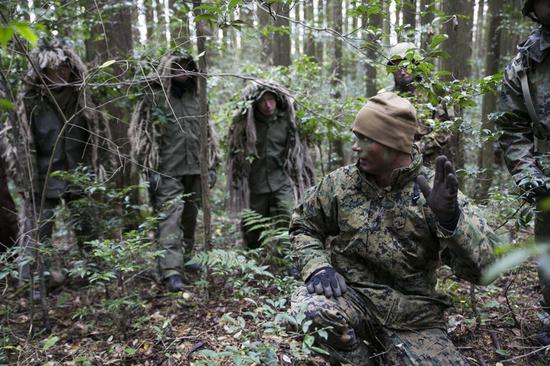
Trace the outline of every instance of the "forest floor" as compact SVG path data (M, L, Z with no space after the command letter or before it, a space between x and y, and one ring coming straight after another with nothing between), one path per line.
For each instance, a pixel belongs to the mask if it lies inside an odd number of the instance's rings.
M80 287L74 283L55 289L48 297L49 330L44 330L40 305L29 306L28 292L4 282L0 302L1 329L0 348L0 365L200 365L268 365L328 365L323 359L308 352L310 336L286 330L274 321L286 312L288 295L299 283L289 277L279 276L258 281L241 270L227 271L212 269L208 275L187 274L187 292L176 294L167 293L151 274L143 273L132 280L132 292L107 294L96 286ZM447 313L448 329L452 339L473 365L550 365L550 349L537 346L533 338L548 322L538 303L540 299L535 263L531 261L486 287L476 287L473 298L470 284L457 280L445 267L440 272L439 288L453 296L455 304ZM249 270L261 275L260 267L248 266ZM34 320L30 326L31 307Z

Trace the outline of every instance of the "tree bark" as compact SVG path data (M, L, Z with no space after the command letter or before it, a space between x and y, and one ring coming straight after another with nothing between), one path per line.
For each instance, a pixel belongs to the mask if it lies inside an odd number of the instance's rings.
M291 50L290 35L288 31L283 31L279 30L274 32L272 42L273 66L290 66L291 62L291 55L290 57ZM277 27L285 27L288 29L290 25L289 18L289 8L287 4L282 2L273 4L272 7L274 14L276 14L274 24Z
M486 48L487 52L485 62L485 75L491 75L496 74L500 69L500 62L501 38L500 34L501 32L500 26L502 21L502 0L488 0L488 6L487 17L489 17L486 39ZM485 199L491 186L494 175L494 140L483 141L478 163L480 169L484 170L480 178L480 186L476 192L476 198L481 199ZM481 136L485 135L484 131L489 131L494 132L495 128L494 123L488 115L496 110L496 95L492 93L488 93L483 96Z
M262 47L262 60L264 64L269 65L273 65L272 44L272 40L271 33L267 33L268 27L272 25L272 18L268 11L262 7L259 1L256 5L256 13L258 21L260 28L260 40Z
M102 15L92 26L90 39L85 41L87 61L93 64L97 65L109 60L126 60L132 53L133 48L132 27L132 8L128 6L118 6L113 13L106 13L101 10L108 7L113 2L108 0L102 1L88 0L87 11ZM127 156L129 155L129 142L127 134L128 124L128 118L131 108L126 99L115 98L114 101L102 100L111 117L109 123L113 142L120 147L120 151ZM121 61L111 65L114 80L121 82L127 80L126 66ZM123 169L116 181L120 187L130 185L130 168L126 169L126 160Z
M341 98L340 84L342 83L343 70L342 59L342 41L340 37L333 37L333 42L332 73L331 83L332 87L332 94L335 99ZM342 34L342 1L332 0L330 3L330 25L338 34ZM344 145L342 140L337 138L332 142L333 146L333 150L336 156L335 160L333 162L333 167L335 168L345 165Z
M208 126L209 120L207 90L207 85L206 34L204 21L200 21L195 23L197 39L197 48L198 54L202 55L198 61L199 67L201 74L198 79L198 91L200 107L201 123L200 153L201 187L201 195L204 226L204 247L207 251L211 249L211 218L209 197L208 172L208 150L209 146L208 141ZM201 14L201 10L197 9L201 4L202 0L193 0L193 6L195 15Z
M369 97L376 95L378 90L377 81L377 73L376 68L378 56L378 41L375 36L365 31L365 40L367 45L367 49L366 51L367 55L365 63L366 87L366 96ZM362 27L364 30L369 26L377 28L382 28L382 18L381 14L371 14L370 17L365 13L362 18ZM367 5L369 4L369 0L363 0L363 4Z
M304 52L307 56L315 58L316 55L315 50L315 41L312 30L306 27L306 31L304 42ZM305 23L309 26L314 26L314 7L313 0L305 0L304 5L304 13Z
M461 1L447 0L443 3L443 10L445 14L452 16L452 19L444 25L444 32L450 37L443 45L443 50L449 54L448 58L442 60L442 69L451 72L450 80L456 79L460 80L471 77L471 62L472 50L471 46L473 18L473 0L465 0ZM453 161L456 169L464 169L465 161L464 138L458 127L448 143L448 153ZM458 116L462 115L462 111L455 107L455 111ZM463 185L463 180L459 179L461 186Z

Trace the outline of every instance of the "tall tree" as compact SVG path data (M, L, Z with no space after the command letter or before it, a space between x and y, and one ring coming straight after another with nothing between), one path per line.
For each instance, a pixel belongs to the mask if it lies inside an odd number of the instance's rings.
M208 33L206 30L205 20L202 20L195 23L195 27L197 38L197 51L201 56L198 60L199 69L201 74L198 79L198 95L200 107L201 125L200 153L201 189L201 198L203 214L204 230L204 245L206 250L211 250L211 218L209 198L208 169L209 155L208 148L208 124L209 118L207 92L207 70L206 37ZM195 17L201 14L200 8L202 0L193 0L193 6Z
M256 15L258 19L258 23L260 27L260 40L262 48L262 59L266 65L270 65L273 63L272 58L272 38L270 29L269 29L272 24L272 18L267 8L261 1L256 4Z
M487 17L489 18L488 27L486 34L486 46L485 73L488 75L496 74L500 69L500 63L501 39L501 28L503 4L501 0L488 0L488 6ZM484 170L480 180L481 184L477 192L477 198L486 198L492 182L494 174L494 141L490 139L483 142L481 151L479 157L479 168ZM483 97L481 135L483 136L485 131L489 131L493 132L495 128L494 123L488 115L496 110L496 95L492 93L486 93Z
M431 40L432 36L434 32L432 28L432 21L434 20L433 5L433 0L420 0L420 20L422 32L421 37L421 48L426 49Z
M318 27L323 28L325 25L325 16L327 12L327 0L317 0L317 15L316 19ZM324 43L322 37L317 37L316 42L315 48L316 54L316 58L318 63L322 64L324 60Z
M272 45L273 65L278 66L290 66L291 62L291 47L290 36L289 7L286 2L278 2L272 5L273 12L275 15L274 25L278 28L273 34Z
M366 52L367 56L365 61L366 89L366 96L369 97L373 96L378 92L377 79L377 73L376 68L379 50L377 37L375 32L371 31L371 33L365 30L370 26L374 30L382 28L382 17L380 13L372 12L369 17L368 12L363 14L362 19L362 26L365 37L365 44L367 48ZM371 1L369 0L363 0L363 4L368 7Z
M316 57L315 50L315 40L313 31L308 27L314 26L314 0L304 0L304 18L305 22L308 26L306 28L304 40L304 54L311 57Z
M414 42L414 32L416 28L416 17L417 11L416 13L417 1L415 0L404 0L402 8L403 20L403 25L409 25L408 32L406 32L405 36L402 36L402 39Z
M441 63L442 69L451 72L450 79L462 80L471 76L471 62L472 50L471 46L473 18L473 0L465 0L461 1L449 0L443 1L443 12L451 17L444 26L444 31L449 37L447 41L443 43L443 50L448 53L449 57L443 59ZM448 152L457 168L462 170L465 164L464 139L463 135L457 127L455 132L452 136L448 145ZM460 116L463 112L455 108L455 113Z
M110 0L87 0L87 11L95 15L89 39L85 41L87 61L91 63L97 65L109 60L123 61L131 55L133 50L132 25L132 6L128 4L120 4L116 1ZM104 102L111 118L109 122L113 141L119 147L121 152L127 155L129 154L129 143L127 134L130 106L126 103L126 99L108 97ZM122 82L127 79L127 69L124 62L117 62L112 65L113 76L112 80ZM122 186L129 184L129 175L130 169L125 169L118 179L118 183Z
M343 70L342 57L342 40L340 36L333 36L333 48L332 63L331 67L332 71L331 83L332 87L332 94L335 99L341 98L340 84L342 83ZM342 1L332 0L330 3L330 25L337 34L342 34ZM337 138L332 142L333 146L333 151L335 155L334 167L339 167L345 165L344 145L342 140Z

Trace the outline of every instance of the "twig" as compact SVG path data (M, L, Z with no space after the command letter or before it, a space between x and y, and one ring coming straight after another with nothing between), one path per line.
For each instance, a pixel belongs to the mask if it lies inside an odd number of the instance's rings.
M473 352L476 358L481 366L486 366L487 364L484 359L481 353L478 349L473 349Z
M508 359L501 361L504 362L509 362L513 361L530 356L539 352L543 351L550 350L550 345L547 345L530 352L526 354L518 356Z
M507 306L510 311L511 314L514 321L515 326L519 329L521 329L521 324L519 323L515 314L509 300L508 293L511 286L515 280L517 276L517 272L516 272L508 284L505 290L504 294Z
M489 332L490 336L495 348L495 350L502 350L500 342L498 339L494 330L489 330ZM497 351L497 356L500 360L502 358L502 354L501 356Z

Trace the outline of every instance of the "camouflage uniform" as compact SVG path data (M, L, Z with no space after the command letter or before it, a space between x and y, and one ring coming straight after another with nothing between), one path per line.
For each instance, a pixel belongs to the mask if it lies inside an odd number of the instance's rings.
M382 352L388 364L410 365L425 364L468 364L446 336L443 311L451 305L449 296L436 292L436 271L444 257L456 275L473 282L479 282L482 270L493 260L492 249L494 235L485 221L460 192L458 199L462 213L455 231L450 232L441 227L421 194L415 178L420 174L433 181L433 172L422 165L420 153L414 148L412 165L393 172L393 182L389 188L381 189L353 165L341 168L326 176L294 211L291 222L290 235L293 251L304 280L318 269L329 266L344 276L350 290L337 300L310 294L301 287L293 296L292 307L295 312L306 306L306 313L317 327L333 326L326 344L334 350L333 356L343 362L366 365L368 354Z
M501 133L499 141L504 154L506 164L517 185L526 190L536 188L532 183L550 178L550 56L550 30L541 28L534 31L525 42L518 46L519 53L505 69L504 80L500 88L499 109L500 113L496 120L497 127ZM550 242L550 211L541 211L536 214L535 223L535 239L539 242ZM550 307L550 274L542 275L542 268L539 268L542 289L545 303ZM538 203L549 197L547 188L542 188L547 193L539 193L536 198Z
M62 199L68 201L69 210L73 206L71 202L82 197L82 189L68 181L49 176L48 172L72 170L80 166L89 166L97 177L105 177L106 171L114 167L113 157L108 152L110 137L106 123L97 112L86 87L80 84L85 78L87 71L86 67L76 53L64 40L58 39L52 42L41 40L38 47L29 55L41 74L48 68L56 69L65 64L69 67L71 75L71 84L54 88L44 86L34 68L30 67L23 80L23 84L18 93L16 105L17 123L10 123L8 119L8 154L11 174L24 201L23 214L23 221L20 225L21 234L19 238L22 251L22 263L32 256L33 232L37 231L40 243L50 240L52 234L54 214ZM100 235L94 229L93 218L98 215L86 209L71 212L70 216L76 223L74 227L79 245ZM26 278L30 275L28 266L24 264L21 270L21 278ZM39 216L41 222L35 222Z
M16 116L10 111L4 114L1 106L0 108L0 193L0 222L3 222L0 226L0 253L4 252L7 248L11 248L17 237L17 214L15 205L8 188L8 179L7 164L5 161L5 154L4 125L3 121L4 117L12 119ZM11 101L9 90L3 74L0 71L0 99Z
M191 55L184 53L180 55L172 54L163 57L158 68L160 79L155 76L145 90L147 94L135 108L130 127L130 138L132 142L132 160L147 169L146 174L150 184L151 197L160 218L157 234L158 245L166 251L159 261L159 268L164 279L174 275L182 275L184 261L189 259L194 246L197 217L201 196L200 155L201 122L200 107L197 91L196 76L192 76L184 83L177 83L171 79L173 64L189 62L190 71L197 73L198 69ZM210 150L212 154L209 164L210 169L214 170L216 161L214 141L211 133Z
M237 112L229 136L228 169L227 173L229 188L229 209L233 212L237 212L244 208L249 208L265 217L279 217L278 223L282 226L288 226L288 219L285 224L284 216L289 216L289 211L293 202L301 197L304 188L313 184L313 170L306 146L300 140L295 120L294 101L288 95L288 91L276 84L263 82L251 84L244 91L243 98L246 102L245 107ZM271 117L265 117L255 111L255 105L267 91L273 93L277 99L277 109ZM244 240L249 248L258 248L261 230L249 230L242 223Z

